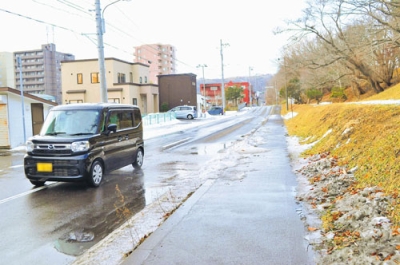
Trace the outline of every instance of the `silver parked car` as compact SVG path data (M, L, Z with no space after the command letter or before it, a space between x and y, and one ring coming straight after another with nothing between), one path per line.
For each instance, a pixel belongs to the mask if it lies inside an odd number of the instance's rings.
M175 107L168 111L168 112L172 112L175 113L175 117L177 118L184 119L192 119L197 118L197 107L195 106L191 106L185 105L183 106L179 106Z

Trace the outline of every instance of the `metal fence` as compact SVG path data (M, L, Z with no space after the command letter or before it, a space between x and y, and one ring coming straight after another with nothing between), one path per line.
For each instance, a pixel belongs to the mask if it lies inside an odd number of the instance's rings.
M159 124L177 119L174 112L166 112L164 113L151 113L142 117L143 124L146 125L150 125Z

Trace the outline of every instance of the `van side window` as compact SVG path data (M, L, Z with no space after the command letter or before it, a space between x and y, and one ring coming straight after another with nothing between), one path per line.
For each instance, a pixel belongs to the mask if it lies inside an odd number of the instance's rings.
M133 110L134 118L134 125L137 126L140 124L142 119L141 114L139 109L135 109Z
M131 111L124 111L120 113L120 129L131 128L133 127L133 116Z
M107 124L116 124L117 126L117 130L129 128L132 128L134 125L134 120L132 110L120 110L116 111L111 111L109 117Z
M118 112L116 111L111 111L108 120L107 125L114 124L118 125L117 126L117 130L120 129L119 121Z

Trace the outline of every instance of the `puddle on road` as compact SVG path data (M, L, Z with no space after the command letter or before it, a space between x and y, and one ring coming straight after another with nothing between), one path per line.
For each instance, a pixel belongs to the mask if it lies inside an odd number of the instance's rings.
M54 242L54 246L59 252L73 256L78 256L82 254L90 248L99 242L109 234L145 207L145 194L137 198L133 198L131 202L118 202L121 204L117 206L117 202L113 205L116 207L113 211L106 213L97 212L92 215L90 214L86 214L74 221L76 227L68 232L63 234L59 239Z
M55 246L56 249L61 252L70 255L77 256L81 254L86 250L95 245L99 241L95 240L95 236L94 232L85 229L81 229L76 231L72 231L66 234L61 238L56 241Z

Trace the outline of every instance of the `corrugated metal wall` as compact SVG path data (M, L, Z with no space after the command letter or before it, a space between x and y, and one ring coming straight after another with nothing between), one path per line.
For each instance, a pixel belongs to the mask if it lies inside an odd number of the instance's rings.
M9 135L8 117L7 112L7 105L5 104L0 104L0 148L10 148Z

